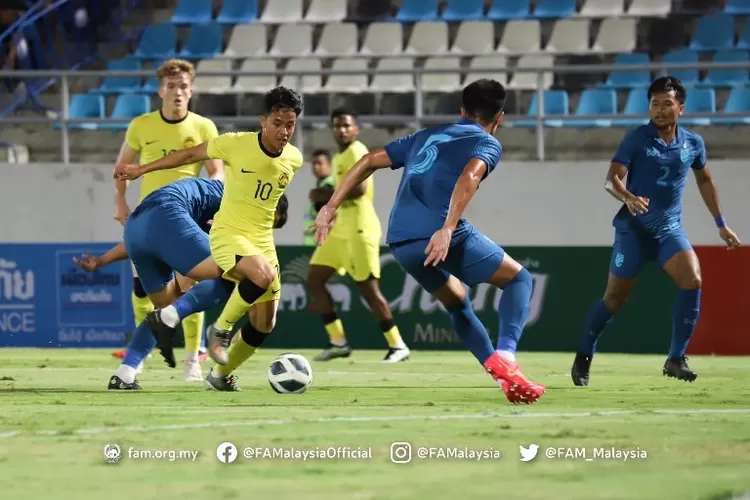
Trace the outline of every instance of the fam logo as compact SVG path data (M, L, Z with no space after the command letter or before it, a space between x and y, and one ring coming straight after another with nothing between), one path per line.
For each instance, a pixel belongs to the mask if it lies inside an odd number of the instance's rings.
M30 269L24 268L18 261L0 257L0 333L35 333L35 273Z

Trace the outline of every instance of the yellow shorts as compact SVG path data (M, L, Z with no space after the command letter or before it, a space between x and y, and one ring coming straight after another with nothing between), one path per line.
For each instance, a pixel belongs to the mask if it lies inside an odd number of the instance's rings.
M252 243L249 238L226 229L217 230L212 228L209 237L212 256L217 265L222 269L224 278L235 282L239 281L230 274L241 257L252 256L263 256L276 270L276 276L270 287L266 291L254 304L279 300L281 296L281 287L279 267L277 253L274 245L260 247Z
M379 239L369 238L370 239L354 238L350 239L328 238L321 246L317 247L310 260L310 265L318 265L332 268L338 271L342 269L356 282L366 281L371 275L379 280L381 272Z

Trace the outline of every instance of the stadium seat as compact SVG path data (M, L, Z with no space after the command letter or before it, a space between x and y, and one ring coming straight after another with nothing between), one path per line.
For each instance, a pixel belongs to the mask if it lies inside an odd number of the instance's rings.
M745 18L745 22L743 24L742 31L738 39L737 43L735 47L739 49L750 49L750 18Z
M145 93L154 94L158 92L160 85L160 83L155 74L146 79L143 86L139 91ZM163 60L158 60L153 63L153 72L155 73L157 68L165 61Z
M549 40L544 49L545 52L557 54L578 54L590 52L589 43L589 20L581 19L569 20L562 20L556 21Z
M668 64L698 64L699 60L699 53L685 49L668 53L663 56L663 63ZM696 69L672 70L666 69L665 73L678 79L685 85L696 85L699 81L699 71Z
M544 92L544 115L569 115L569 100L568 93L564 90L548 90ZM537 126L537 115L539 95L535 92L532 96L532 98L527 115L530 119L519 120L514 123L514 127L532 128ZM554 127L559 127L563 126L564 120L556 119L549 120L545 118L544 122L545 126Z
M196 93L201 94L221 94L229 92L232 87L232 77L228 75L222 76L204 75L205 72L209 72L232 71L232 60L224 58L202 60L198 63L196 69L196 77L194 83Z
M439 22L419 22L414 25L409 40L405 49L405 53L410 54L419 54L423 55L442 54L448 52L448 25L440 20Z
M115 102L114 108L110 117L114 119L122 119L131 120L139 116L150 112L150 100L148 96L135 94L124 94L118 96ZM109 130L126 130L128 126L127 122L119 123L106 123L100 124L99 128Z
M380 56L389 56L399 54L403 51L403 28L401 23L381 22L378 22L369 24L360 53L363 55Z
M300 88L298 75L289 74L285 74L282 79L279 85L294 89L299 92L312 94L319 93L322 87L322 79L320 75L304 75L302 78L302 88ZM294 71L307 72L312 72L321 71L322 65L320 59L309 57L305 58L298 58L290 59L285 68L286 73L290 73Z
M395 20L402 22L435 21L438 20L438 12L439 0L403 0L401 7L395 16Z
M648 115L649 106L647 93L647 89L642 88L631 90L626 101L624 109L620 115L624 118L617 118L611 122L613 126L626 127L633 127L642 125L649 122L649 118L635 118L635 116L642 115Z
M266 26L258 22L253 24L235 26L233 30L226 49L224 55L230 57L261 57L267 54L268 46L268 42Z
M528 54L520 57L516 65L517 69L528 68L541 68L548 67L552 70L554 62L554 57L550 55L540 54ZM508 83L508 87L520 90L535 90L538 86L538 74L533 72L514 72ZM552 86L553 80L553 73L551 72L543 72L542 88L546 90Z
M315 55L322 56L342 56L355 55L357 52L358 36L356 23L339 23L332 23L326 24L321 35L317 46L315 50Z
M612 71L608 76L607 81L599 86L603 88L612 88L616 89L646 87L651 83L651 75L649 70L626 71ZM648 65L651 63L649 55L644 53L632 53L628 54L619 54L615 56L614 65L622 65L639 66Z
M750 15L750 0L727 0L724 10L727 14L736 15Z
M485 56L479 56L472 58L469 64L469 70L464 80L463 85L465 86L470 83L479 79L488 78L494 79L506 86L509 78L509 73L498 71L508 67L506 55L487 55ZM476 70L491 70L494 72L486 72L480 73Z
M236 93L259 94L264 94L268 89L277 87L278 77L271 75L252 75L248 76L239 76L231 90ZM247 72L251 71L256 72L271 72L276 71L276 60L272 59L254 59L248 58L243 61L240 71Z
M746 85L749 81L747 69L714 69L708 71L708 73L703 81L700 85L714 87L728 87ZM712 58L712 62L719 63L748 63L748 55L747 51L737 50L725 50L716 52Z
M312 0L304 19L306 22L321 23L325 23L342 22L347 16L347 0Z
M368 75L364 73L362 74L331 74L323 87L323 91L327 93L345 93L358 94L366 91L368 87ZM363 71L368 69L368 60L361 58L341 58L333 60L332 70L346 70L350 71L359 70Z
M577 15L581 17L594 18L609 18L621 16L624 14L624 0L585 0L585 2Z
M456 57L437 57L433 58L428 58L425 62L424 69L441 70L447 69L454 71L451 73L444 73L422 74L422 87L425 92L446 93L456 92L462 89L460 72L461 64L460 58Z
M441 16L444 21L477 21L483 19L484 15L484 0L449 0L447 5Z
M504 32L501 40L497 48L497 52L508 54L524 54L530 52L536 52L540 51L541 41L541 25L539 21L535 20L517 20L506 23Z
M709 126L712 122L712 118L695 118L690 116L691 113L716 113L716 97L714 89L700 88L688 89L684 111L685 115L680 119L683 124L690 126Z
M603 20L600 26L599 32L592 48L593 51L606 54L617 53L626 53L634 51L636 47L636 19L609 19Z
M141 88L141 77L106 76L97 90L101 94L112 94L136 92ZM108 71L137 71L141 70L141 65L140 61L134 58L126 58L122 59L108 61L107 68Z
M222 27L218 23L212 22L205 24L193 24L191 27L184 45L180 53L180 57L194 60L212 58L222 53Z
M176 35L176 29L174 25L170 23L162 23L164 24L151 25L147 27L142 34L139 45L134 55L141 59L166 59L175 57L177 40Z
M232 24L241 25L250 23L257 20L258 12L258 4L257 0L223 0L222 4L222 8L215 21L221 24Z
M76 94L72 96L69 109L69 118L74 119L97 118L105 118L105 103L103 95L97 94ZM95 130L99 128L99 123L77 123L68 125L70 128L77 129Z
M303 0L273 0L266 3L265 8L260 18L260 22L272 24L297 23L303 20Z
M528 18L530 14L530 0L493 0L493 1L487 14L487 19L494 21L519 20Z
M626 14L633 17L667 17L671 10L671 0L633 0Z
M299 57L307 55L312 52L312 30L313 28L311 24L282 24L277 30L273 45L268 54L278 57Z
M723 111L726 113L741 113L750 114L750 88L739 87L731 90ZM712 124L721 125L727 125L750 124L750 117L723 117L719 116L711 119Z
M212 0L178 0L176 8L171 20L174 24L201 24L210 22L212 19Z
M375 93L409 93L415 91L414 76L413 77L414 59L411 58L402 57L398 58L384 58L379 61L376 72L368 90ZM379 70L406 70L410 73L398 74L381 74Z
M575 114L577 116L606 115L613 115L617 113L617 101L615 91L608 89L587 89L582 92ZM579 118L565 121L563 126L584 128L593 127L607 127L612 125L612 118L603 119L589 118L583 119Z
M700 17L696 25L696 30L693 38L690 44L689 48L693 50L714 50L729 49L734 46L735 23L734 18L723 13L716 13Z
M472 55L477 54L490 53L494 51L495 43L494 24L489 21L467 21L461 23L452 46L450 52L454 54L467 54Z
M576 0L536 0L536 6L531 16L538 19L569 18L572 17L576 12Z

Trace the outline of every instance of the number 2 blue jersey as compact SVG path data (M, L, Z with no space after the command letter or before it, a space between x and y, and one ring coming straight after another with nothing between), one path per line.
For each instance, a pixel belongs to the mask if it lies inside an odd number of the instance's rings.
M626 187L632 193L649 199L648 212L635 217L631 215L624 204L614 219L613 225L620 228L636 227L656 236L668 233L681 227L682 205L687 174L690 169L703 169L706 164L706 152L704 142L701 136L681 127L677 128L675 139L669 145L660 137L654 123L650 122L633 130L626 135L612 161L625 165L628 169Z
M486 162L487 168L486 176L495 169L502 153L502 148L498 140L486 131L477 123L468 119L462 119L457 122L425 129L387 144L384 148L393 164L393 169L404 168L395 201L391 212L386 240L388 244L420 239L428 239L443 226L447 216L453 190L467 163L474 157ZM460 241L463 232L471 226L462 217L453 236L453 241Z
M211 220L219 209L224 190L224 185L222 181L203 178L190 178L176 181L154 191L145 198L134 211L134 215L146 209L155 208L165 211L171 210L180 213L184 213L203 227L207 221Z

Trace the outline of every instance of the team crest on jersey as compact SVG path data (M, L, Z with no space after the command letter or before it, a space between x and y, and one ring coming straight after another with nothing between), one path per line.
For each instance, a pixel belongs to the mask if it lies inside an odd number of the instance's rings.
M289 184L290 178L288 174L286 173L281 173L278 180L278 186L280 189L284 189Z
M183 143L183 148L186 149L190 148L195 146L196 144L193 138L191 137L189 137L185 139Z
M690 158L690 151L691 150L687 149L687 144L685 144L683 149L680 152L680 158L681 162L686 163Z

